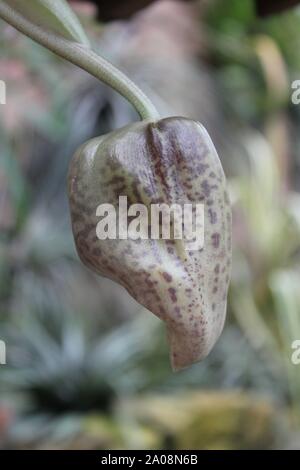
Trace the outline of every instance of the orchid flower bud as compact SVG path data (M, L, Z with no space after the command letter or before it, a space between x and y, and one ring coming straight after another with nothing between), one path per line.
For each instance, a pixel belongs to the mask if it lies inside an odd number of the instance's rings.
M179 370L206 357L217 341L223 328L226 312L226 305L231 265L231 212L223 169L211 139L202 125L195 121L179 117L172 117L155 121L143 120L87 142L77 151L70 164L68 184L72 226L76 247L81 260L94 271L119 283L140 303L165 322L170 349L171 364L174 370ZM170 219L170 237L153 236L153 206L160 208L177 207ZM191 220L181 218L183 209L191 207L193 215L200 214L200 220L195 220L194 241L174 232ZM121 213L121 206L126 200L126 210ZM135 227L140 236L131 236ZM160 223L159 236L165 228Z
M79 21L65 0L37 0L26 2L19 0L0 0L0 17L30 38L109 85L128 100L140 115L142 121L90 141L83 145L71 161L68 182L72 227L78 253L83 262L93 270L121 284L134 298L166 323L173 369L180 369L204 358L215 344L222 330L226 312L226 302L231 263L231 214L224 173L215 149L206 131L199 123L189 119L177 117L159 119L156 108L142 90L117 68L93 51ZM169 214L169 224L164 223Z

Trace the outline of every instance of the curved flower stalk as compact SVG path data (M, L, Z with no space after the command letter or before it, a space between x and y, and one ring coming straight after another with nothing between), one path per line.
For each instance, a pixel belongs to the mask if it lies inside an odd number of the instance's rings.
M111 86L128 99L140 114L142 121L87 142L77 151L70 164L68 186L73 234L78 253L81 259L89 268L121 284L138 301L166 323L173 369L178 370L204 358L212 349L223 329L231 265L231 213L222 166L211 139L201 124L192 120L180 117L159 119L156 109L140 89L115 67L92 51L78 21L64 0L35 0L26 2L19 0L0 0L0 17L36 41L62 57L77 65ZM147 219L142 228L138 218L127 212L136 228L140 225L138 236L131 236L126 227L127 236L99 236L99 207L112 207L118 215L118 228L123 230L124 219L120 218L120 197L125 198L129 205L137 204L142 213L145 208ZM170 218L171 230L168 237L152 236L152 207L157 204L166 207L176 206L178 210ZM180 210L187 206L197 211L197 205L201 205L203 218L195 226L195 239L202 230L203 240L197 249L191 247L191 240L178 235L179 228L185 228L193 222L193 216L189 219L180 219ZM158 236L164 228L159 225Z
M145 94L124 74L105 59L96 54L89 46L89 42L79 22L65 0L22 0L0 0L0 17L29 37L61 57L78 66L113 88L128 100L138 112L142 119L157 118L158 114L154 106Z

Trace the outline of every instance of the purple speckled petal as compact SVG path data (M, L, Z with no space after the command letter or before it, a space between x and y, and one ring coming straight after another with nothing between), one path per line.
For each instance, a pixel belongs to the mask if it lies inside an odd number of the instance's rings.
M173 370L178 370L202 359L209 353L220 335L224 324L231 265L231 212L224 173L218 156L209 136L201 124L185 118L173 117L154 122L144 121L132 124L102 137L94 139L83 145L75 155L70 165L68 184L73 232L78 253L82 261L94 271L115 281L125 287L132 296L166 323ZM188 252L185 239L157 240L98 240L95 229L100 218L95 215L98 204L109 203L117 208L120 195L128 197L128 204L141 203L150 209L150 205L155 203L178 204L189 204L204 203L204 249Z

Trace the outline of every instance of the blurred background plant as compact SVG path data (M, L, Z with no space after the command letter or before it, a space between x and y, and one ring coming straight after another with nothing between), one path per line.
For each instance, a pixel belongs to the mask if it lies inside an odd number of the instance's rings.
M0 78L6 81L8 90L7 105L0 110L0 339L7 343L7 366L0 366L0 445L4 448L253 448L300 447L300 366L291 364L292 342L300 337L300 178L299 141L300 107L291 104L291 82L299 77L300 12L297 8L265 19L257 18L252 0L222 0L191 2L159 0L125 20L103 23L96 19L94 5L83 2L73 3L95 44L103 54L121 67L146 91L164 116L178 114L201 120L208 129L218 149L229 180L234 213L234 264L226 327L217 347L205 361L177 374L171 373L162 324L133 301L123 289L108 280L96 277L79 263L72 241L65 184L68 161L79 143L136 119L134 112L122 98L81 71L63 62L5 25L0 25L1 56Z

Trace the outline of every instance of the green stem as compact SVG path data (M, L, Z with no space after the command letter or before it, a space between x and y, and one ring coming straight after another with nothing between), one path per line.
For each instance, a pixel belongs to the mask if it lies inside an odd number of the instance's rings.
M12 8L4 3L0 0L0 17L21 32L53 52L72 63L78 66L114 89L127 99L137 111L142 119L156 120L159 116L154 106L145 94L124 74L106 60L98 55L86 46L67 40L52 33L44 30L38 26L33 24Z

